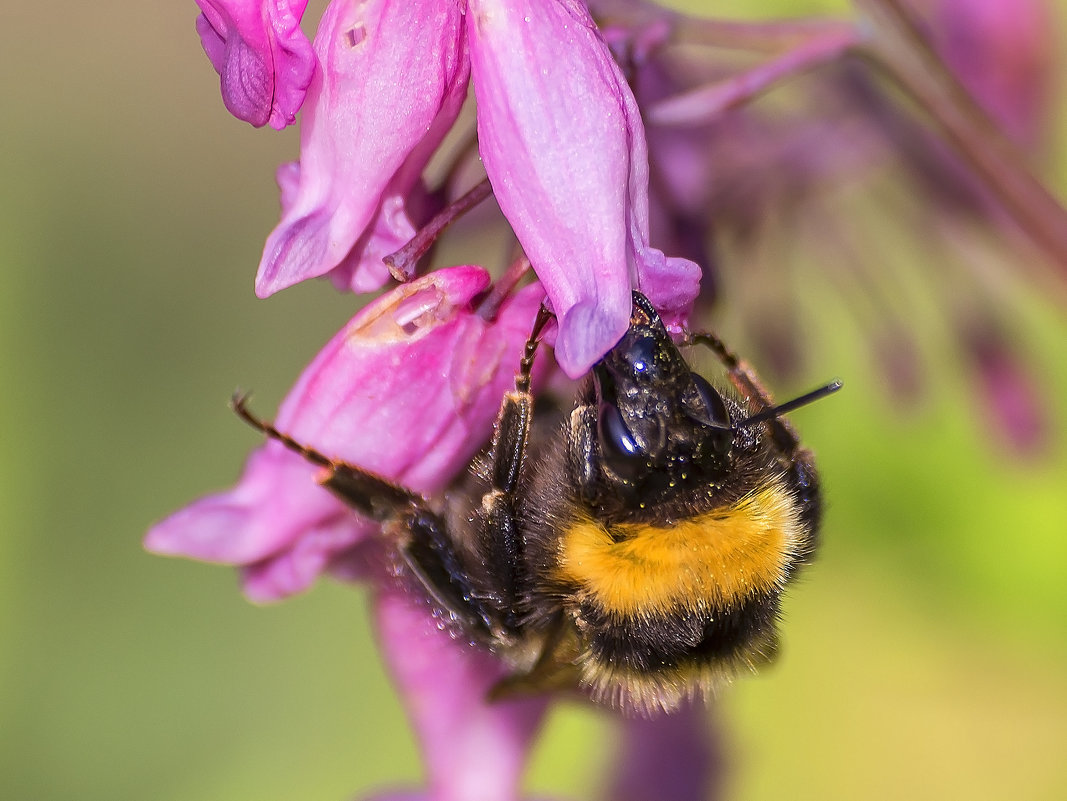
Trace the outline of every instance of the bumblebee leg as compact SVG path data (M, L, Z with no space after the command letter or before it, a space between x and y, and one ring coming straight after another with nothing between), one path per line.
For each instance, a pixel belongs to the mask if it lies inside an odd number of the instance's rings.
M397 542L400 556L410 572L440 609L470 630L488 635L492 627L492 614L465 578L468 574L441 518L430 509L422 496L354 465L331 459L320 452L298 442L248 410L245 396L234 396L231 405L239 417L253 427L327 471L320 482L348 506L364 516L381 523Z
M557 614L547 626L537 659L528 670L512 674L501 679L490 691L488 700L495 701L549 691L558 692L574 689L580 677L575 664L581 650L577 634L572 625L568 625L562 614Z
M436 606L464 631L490 640L500 628L496 611L475 590L468 578L469 571L457 551L440 517L425 510L419 510L402 520L396 527L400 555L408 571L419 583Z
M234 411L246 423L300 455L310 462L325 469L327 473L320 483L336 495L349 506L368 518L379 522L395 516L400 509L425 504L422 496L359 467L329 458L320 452L301 443L281 432L272 424L258 417L247 408L247 396L235 395L230 403Z
M592 504L597 503L597 492L598 468L596 436L597 426L597 406L593 403L581 403L572 410L568 429L570 433L567 452L571 473L576 477L579 494L585 502Z
M516 513L516 493L519 486L533 414L533 398L530 392L531 374L540 336L552 314L542 305L526 344L515 381L515 389L504 395L498 415L491 449L490 488L482 497L482 512L484 520L483 547L489 566L498 582L502 617L507 628L517 630L519 622L517 611L520 589L524 544Z
M681 345L701 345L709 348L726 368L731 382L745 397L755 399L762 407L767 408L774 405L773 397L760 380L752 367L744 360L739 357L712 332L688 332ZM800 450L800 439L796 431L788 421L781 416L768 421L774 443L779 452L790 458Z

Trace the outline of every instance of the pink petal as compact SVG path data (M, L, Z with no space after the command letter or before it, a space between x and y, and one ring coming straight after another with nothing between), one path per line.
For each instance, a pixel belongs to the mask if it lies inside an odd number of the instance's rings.
M277 428L335 458L356 464L424 493L437 492L462 470L489 437L502 395L513 385L515 370L543 293L536 284L523 289L503 305L492 323L475 313L471 304L489 284L488 274L479 267L453 267L398 287L361 311L314 359L282 404L276 419ZM275 599L305 589L318 575L376 531L315 482L320 471L273 440L252 453L240 482L232 490L202 499L151 528L145 546L157 552L246 566L246 592L257 600Z
M247 597L254 602L275 601L306 590L318 577L329 569L339 554L346 554L366 542L378 528L350 514L342 513L332 520L304 531L285 549L263 560L249 565L242 570L242 586Z
M400 249L418 233L408 215L408 207L425 205L425 191L418 181L407 196L402 197L396 194L386 193L373 220L347 257L328 274L331 281L340 291L348 290L358 293L373 291L384 285L391 277L384 258Z
M457 641L441 630L424 605L404 594L384 593L378 598L376 613L381 649L420 742L430 790L426 797L435 801L515 801L520 797L519 784L532 743L547 708L547 696L489 703L485 696L507 670L501 659L465 642Z
M559 321L555 355L565 373L579 377L617 341L627 327L631 309L631 288L641 288L658 305L666 301L675 317L685 313L696 294L700 268L685 260L668 260L648 245L648 165L642 121L633 95L584 6L573 0L470 0L468 21L473 79L478 106L479 146L496 198L545 287Z
M316 483L317 469L284 449L280 444L271 442L254 451L248 459L242 479L232 490L202 498L151 528L146 537L145 545L148 550L162 554L184 556L195 559L226 564L251 564L274 554L311 529L345 520L354 531L368 527L346 513L337 501Z
M709 713L703 704L695 703L683 707L670 715L661 715L652 719L634 718L621 720L621 741L615 769L611 775L607 797L615 801L643 801L654 798L658 801L688 801L721 797L718 790L722 784L722 761L718 745L712 731Z
M310 43L299 27L308 0L196 0L202 11L195 23L210 61L220 75L222 96L227 109L235 116L258 127L268 123L279 130L294 122L315 71L316 61Z
M385 232L394 241L415 228L403 215L405 203L430 156L450 128L465 97L469 69L460 8L456 0L333 0L321 21L314 47L322 66L309 88L301 135L301 155L296 187L285 187L282 219L266 242L255 289L262 298L308 278L324 275L348 260L350 283L361 290L380 287L388 277L377 249L368 261L361 258L363 246L353 249L386 207ZM361 264L369 264L377 273L364 277Z
M978 382L976 397L984 408L992 431L1006 446L1019 455L1036 456L1046 444L1049 427L1047 410L1035 381L1004 334L991 326L973 327L964 333L964 349Z

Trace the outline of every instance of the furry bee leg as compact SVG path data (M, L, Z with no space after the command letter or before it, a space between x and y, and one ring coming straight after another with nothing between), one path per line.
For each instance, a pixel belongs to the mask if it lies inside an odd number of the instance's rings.
M520 483L533 413L533 398L530 391L532 369L541 334L551 315L543 305L539 311L528 339L515 381L515 389L505 394L498 414L491 451L490 488L482 498L482 513L484 517L484 546L490 564L500 582L502 615L508 628L517 629L519 622L516 611L520 597L522 577L520 573L525 547L516 517L515 498Z
M468 575L440 517L429 508L425 498L357 466L333 459L295 440L249 410L244 396L235 396L232 402L233 411L245 422L326 471L320 483L356 512L383 525L383 529L398 543L399 555L411 574L444 613L467 628L488 634L493 625L494 616L463 577Z

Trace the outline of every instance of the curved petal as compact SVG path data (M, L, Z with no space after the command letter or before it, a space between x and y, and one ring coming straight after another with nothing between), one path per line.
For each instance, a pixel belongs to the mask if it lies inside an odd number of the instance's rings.
M195 22L206 53L221 79L221 91L226 108L235 116L257 127L268 124L279 130L294 122L315 71L316 59L310 43L299 27L307 4L304 0L196 0L202 11Z
M501 659L465 642L455 640L439 626L423 604L404 594L384 593L377 599L376 618L382 651L422 747L429 788L428 798L434 801L518 801L519 785L529 751L547 707L547 696L489 703L486 695L507 670Z
M632 288L639 287L659 306L658 294L680 309L695 298L700 269L685 260L668 260L648 245L648 167L643 127L634 96L582 3L572 0L470 0L468 22L473 82L478 106L479 146L496 198L545 287L559 321L555 355L565 373L579 377L617 341L629 324Z
M332 515L318 525L304 529L283 549L257 562L245 566L241 572L242 587L246 596L254 602L270 602L304 591L321 575L329 570L333 576L339 574L331 568L334 562L373 542L371 538L377 527L342 510L339 514ZM366 576L352 577L361 579Z
M310 87L302 125L300 166L295 183L283 192L282 220L267 239L256 282L256 292L262 298L303 280L327 274L347 259L359 261L359 252L351 253L385 203L403 204L430 156L452 125L466 95L468 65L460 6L453 0L333 0L323 17L314 44L321 66ZM389 275L379 263L379 273L358 283L360 289L378 288Z
M271 442L253 452L247 461L241 480L233 489L200 499L152 527L145 538L146 549L160 554L185 556L194 559L225 564L250 564L266 558L287 547L307 531L346 520L354 531L370 531L369 527L346 514L338 502L315 483L316 469L287 451L279 443Z
M658 801L692 801L697 798L710 801L721 797L722 781L722 759L718 743L713 735L708 711L702 703L690 703L669 715L661 715L651 719L633 718L621 720L621 739L616 765L611 775L606 797L612 801L643 801L654 798Z
M465 466L489 437L503 392L509 389L543 291L533 284L506 301L493 322L486 322L471 305L490 282L487 273L479 267L453 267L403 285L363 309L314 359L281 405L276 422L279 429L334 458L353 463L424 493L437 492ZM256 600L272 600L306 588L325 569L376 530L315 482L319 470L274 440L253 452L235 489L200 500L150 529L145 544L151 551L246 566L246 592Z

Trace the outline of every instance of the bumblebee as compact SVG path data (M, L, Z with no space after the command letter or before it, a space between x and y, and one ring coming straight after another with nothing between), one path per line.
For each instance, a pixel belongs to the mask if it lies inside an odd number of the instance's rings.
M359 513L380 522L387 542L394 547L399 574L422 592L453 632L498 653L512 671L493 693L575 689L597 702L644 714L673 709L686 697L704 694L740 670L757 668L774 657L782 590L815 553L821 513L819 482L812 457L782 414L840 388L838 381L777 407L752 370L712 334L689 334L679 344L708 346L724 366L733 390L717 389L691 368L648 299L635 291L630 326L620 341L594 366L569 413L535 410L530 377L540 336L551 315L542 307L519 366L514 389L503 398L490 448L444 497L429 498L300 444L250 412L239 397L233 407L245 421L325 469L321 483Z

